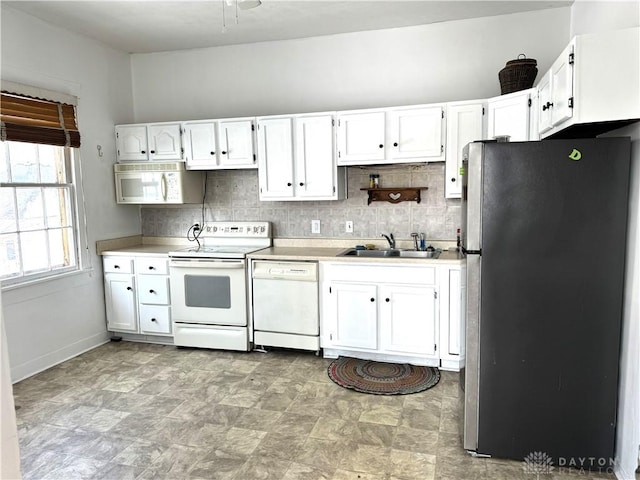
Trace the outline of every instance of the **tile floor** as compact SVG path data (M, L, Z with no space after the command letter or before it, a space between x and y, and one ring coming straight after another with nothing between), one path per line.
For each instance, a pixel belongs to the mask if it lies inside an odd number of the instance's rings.
M439 385L425 392L403 396L381 396L361 394L336 386L325 373L330 361L307 353L283 351L241 353L179 348L167 346L124 342L107 344L14 385L24 479L224 479L247 480L259 479L462 480L534 480L537 476L523 471L523 462L470 458L461 447L461 407L457 373L443 372ZM557 470L539 477L543 480L613 478L612 475Z

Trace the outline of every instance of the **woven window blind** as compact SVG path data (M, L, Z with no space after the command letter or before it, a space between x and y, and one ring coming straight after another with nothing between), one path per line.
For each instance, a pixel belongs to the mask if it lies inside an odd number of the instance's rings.
M76 148L80 147L80 134L77 126L75 109L73 105L47 100L23 96L3 91L1 95L0 110L0 140L5 141L14 141L72 147Z

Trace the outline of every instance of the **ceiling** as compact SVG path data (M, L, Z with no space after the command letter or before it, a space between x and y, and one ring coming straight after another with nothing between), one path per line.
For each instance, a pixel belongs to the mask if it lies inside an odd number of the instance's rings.
M12 1L3 0L1 4L27 13L50 23L94 39L117 49L132 53L146 53L289 39L426 24L569 6L574 0L493 1L475 0L462 1L454 0L439 1L431 0L348 0L336 1L314 0L262 0L262 6L248 10L236 9L236 0L163 1L151 0L119 1L34 1L30 0Z

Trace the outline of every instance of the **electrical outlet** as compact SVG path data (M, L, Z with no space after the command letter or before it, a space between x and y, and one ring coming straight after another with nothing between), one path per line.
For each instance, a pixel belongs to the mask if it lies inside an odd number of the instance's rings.
M320 220L312 220L311 223L311 233L318 234L320 233Z
M198 228L202 228L204 226L202 225L201 224L201 220L199 219L194 219L192 222L192 226L194 226L194 228L197 224Z
M348 233L353 233L353 221L346 221L345 224L345 232Z

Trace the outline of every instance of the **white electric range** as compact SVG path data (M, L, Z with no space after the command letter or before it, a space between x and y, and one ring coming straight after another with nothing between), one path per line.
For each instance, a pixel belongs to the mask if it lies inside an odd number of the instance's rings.
M271 222L212 222L205 225L197 239L200 245L170 252L170 288L172 303L172 319L175 345L181 346L249 351L248 306L247 289L248 283L246 254L271 246Z

